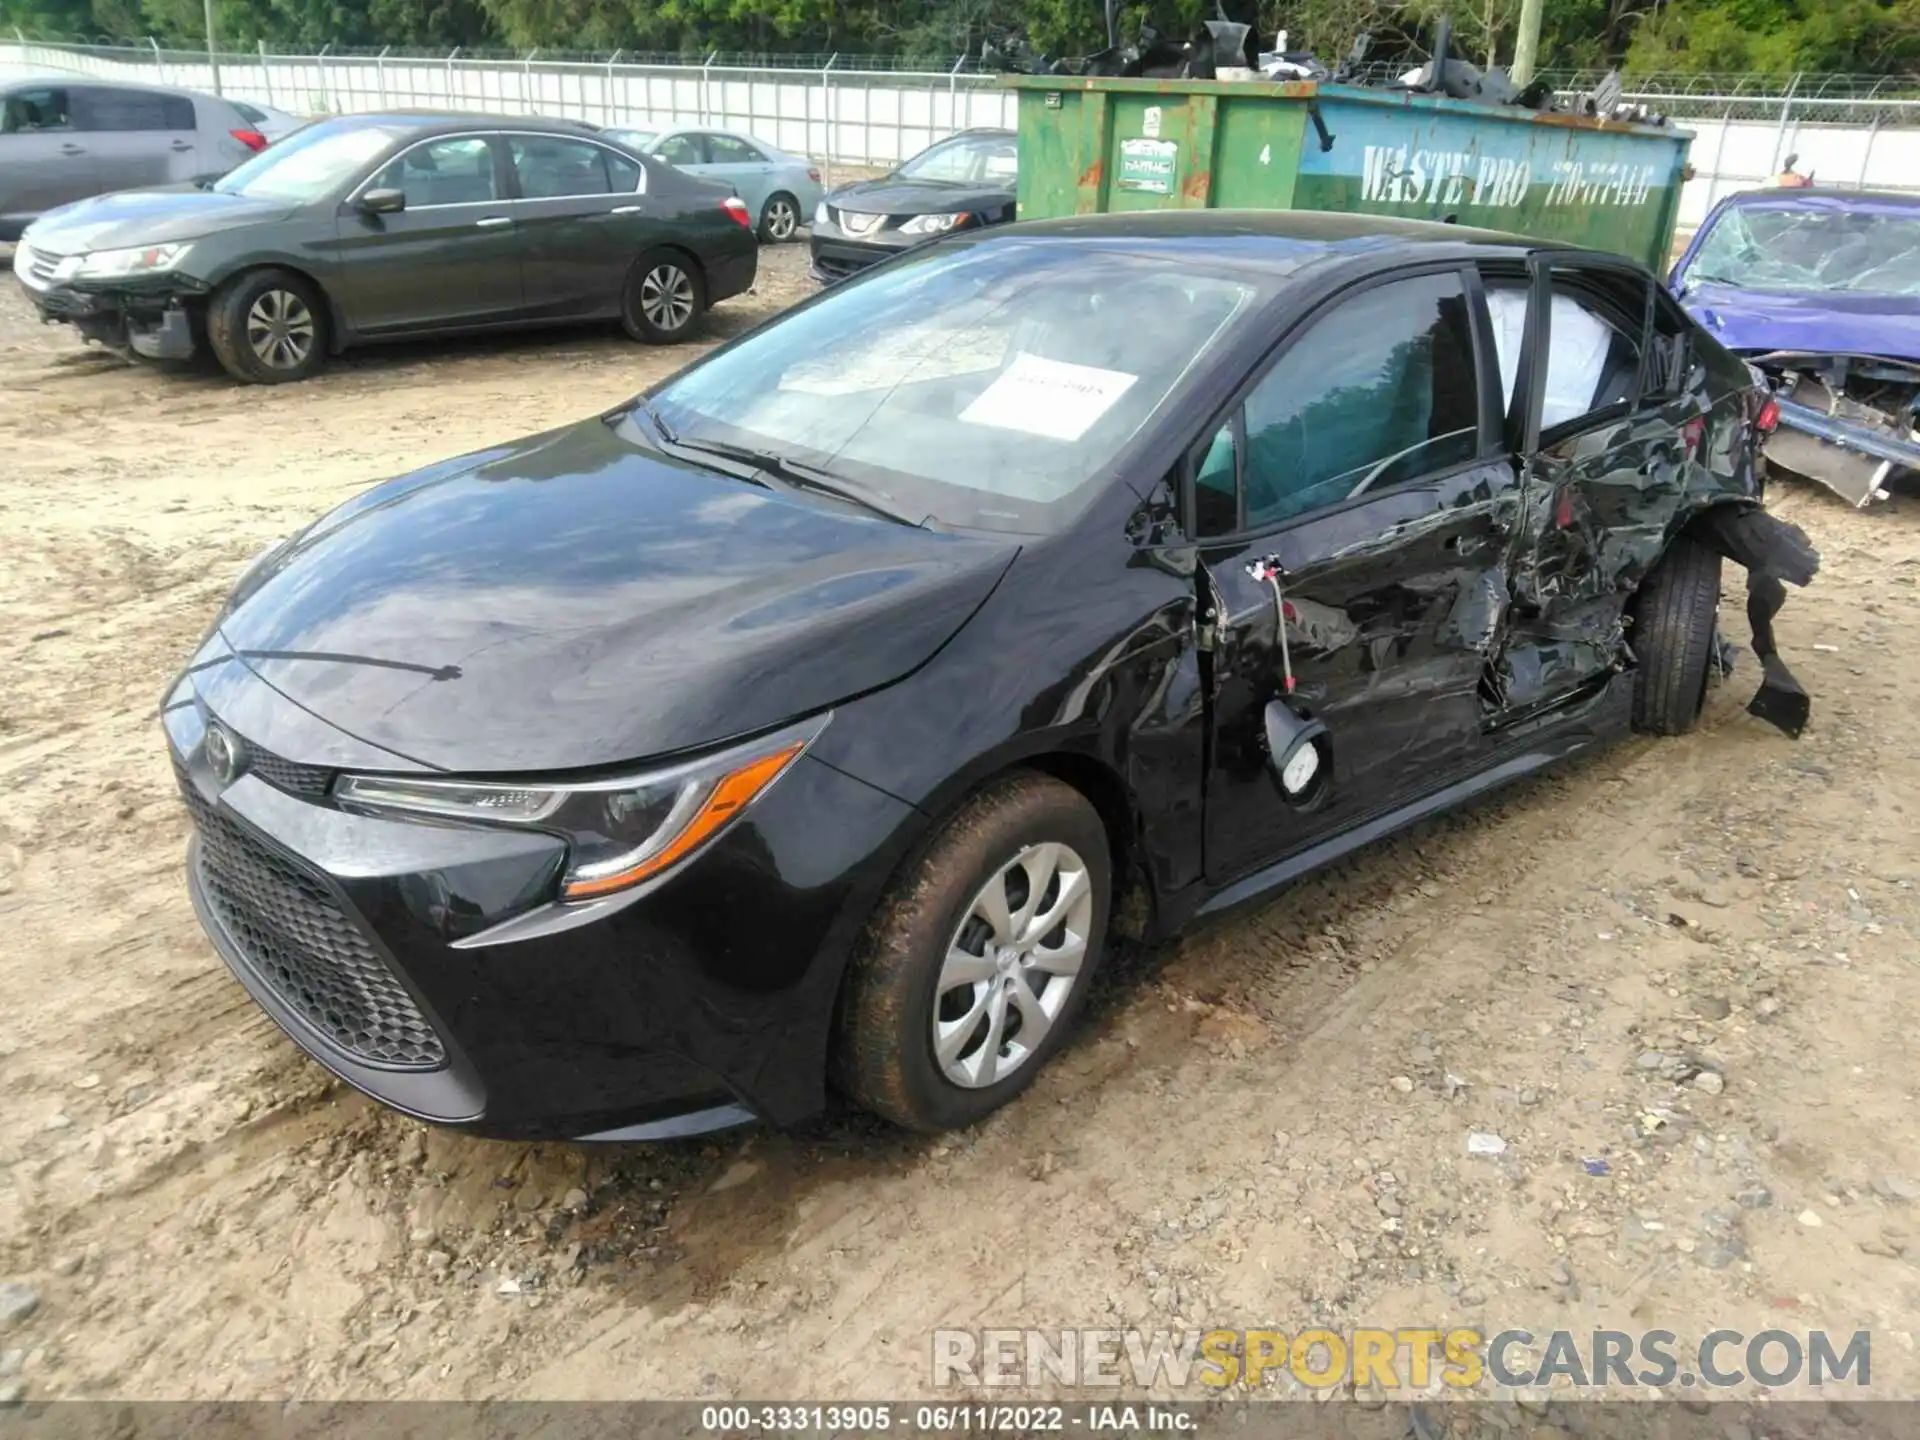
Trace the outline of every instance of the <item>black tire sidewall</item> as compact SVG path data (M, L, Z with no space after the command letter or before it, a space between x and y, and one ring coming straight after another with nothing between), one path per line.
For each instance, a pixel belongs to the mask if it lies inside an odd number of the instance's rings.
M1631 638L1639 663L1635 676L1634 724L1644 732L1677 736L1690 730L1702 714L1713 655L1721 581L1720 555L1700 542L1685 535L1677 537L1647 581L1634 607L1634 625Z
M680 253L668 250L654 250L642 255L635 263L629 275L623 299L623 326L631 337L646 343L668 345L681 342L699 333L707 310L704 276L697 265ZM673 331L662 330L646 316L642 307L642 290L647 276L658 267L671 264L690 279L694 294L694 308L684 325Z
M279 270L268 269L250 272L225 283L213 297L205 319L208 344L218 362L233 377L249 383L266 384L292 383L313 377L326 363L329 342L328 319L325 302L316 290L298 276ZM267 365L254 352L245 335L246 320L251 308L261 295L277 288L298 296L314 318L315 332L313 346L305 361L295 369L281 370Z
M1113 888L1107 834L1096 812L1063 786L1056 792L1044 792L991 818L998 832L992 844L962 870L939 845L926 859L922 873L941 895L931 921L920 925L912 957L914 971L905 988L906 1003L899 1007L900 1031L892 1038L898 1047L902 1085L916 1113L929 1128L952 1129L971 1124L1007 1103L1029 1086L1066 1041L1085 1004L1104 948ZM1082 969L1067 1002L1038 1048L1011 1074L990 1086L970 1090L955 1084L943 1075L933 1052L932 1025L938 981L947 947L979 888L1023 849L1050 840L1070 845L1087 864L1093 888L1094 913Z

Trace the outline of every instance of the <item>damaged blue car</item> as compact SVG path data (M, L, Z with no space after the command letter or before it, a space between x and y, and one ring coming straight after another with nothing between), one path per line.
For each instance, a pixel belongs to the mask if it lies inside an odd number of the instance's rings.
M1859 508L1888 495L1892 484L1920 476L1920 195L1808 189L1747 191L1720 202L1697 233L1670 277L1672 292L1717 341L1764 372L1774 392L1774 429L1763 450L1769 465L1815 480Z

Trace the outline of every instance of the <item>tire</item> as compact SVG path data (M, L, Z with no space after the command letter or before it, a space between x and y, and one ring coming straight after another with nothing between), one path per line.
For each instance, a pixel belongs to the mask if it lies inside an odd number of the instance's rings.
M762 242L769 244L780 244L789 242L796 236L801 222L799 205L795 197L786 192L776 192L767 199L760 218L758 232Z
M623 327L633 339L654 344L672 344L697 334L706 309L705 279L698 266L679 251L660 249L644 253L630 271L622 306Z
M1683 534L1672 545L1643 583L1634 603L1630 641L1638 662L1633 693L1633 722L1635 729L1654 734L1679 735L1692 729L1701 714L1714 646L1722 564L1720 554Z
M274 384L305 380L326 365L328 339L326 306L317 291L304 278L278 269L262 269L239 275L219 288L208 303L206 326L209 345L222 367L235 378L247 383Z
M934 1133L975 1123L1022 1092L1064 1041L1083 1006L1104 947L1111 900L1111 862L1106 830L1098 814L1077 791L1051 778L1023 771L973 796L910 862L877 908L850 967L842 997L833 1063L835 1084L854 1103L911 1130ZM1063 918L1045 934L1016 930L1037 879L1041 886L1037 921L1056 912ZM995 886L1006 903L999 933L1017 943L998 945L982 912ZM949 959L963 950L978 957L977 973Z

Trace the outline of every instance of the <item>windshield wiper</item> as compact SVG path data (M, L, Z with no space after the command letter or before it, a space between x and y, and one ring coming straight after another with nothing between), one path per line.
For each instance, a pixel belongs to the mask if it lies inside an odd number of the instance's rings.
M670 445L679 443L677 434L664 418L649 404L644 402L633 408L646 419L661 441Z
M660 419L649 411L649 417L666 442L676 448L749 465L795 489L825 494L859 506L884 518L915 528L923 527L925 517L913 515L827 472L772 451L720 441L673 438Z

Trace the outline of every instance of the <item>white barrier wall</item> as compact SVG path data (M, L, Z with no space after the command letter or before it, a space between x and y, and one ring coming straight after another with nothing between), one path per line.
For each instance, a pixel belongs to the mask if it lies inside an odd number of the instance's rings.
M988 76L851 70L754 69L488 60L322 56L227 56L219 66L222 93L300 114L352 113L392 107L461 109L504 114L542 113L604 124L707 124L750 132L779 147L827 162L879 167L895 163L960 128L1015 125L1017 99ZM1789 153L1799 154L1798 169L1824 184L1920 192L1920 102L1881 102L1870 113L1900 117L1905 123L1797 123L1783 104L1782 118L1721 120L1707 101L1694 119L1679 96L1659 101L1695 134L1690 156L1697 174L1682 196L1680 226L1696 226L1719 197L1765 183ZM57 46L0 42L0 77L59 72L213 89L209 64L180 52L86 51Z

